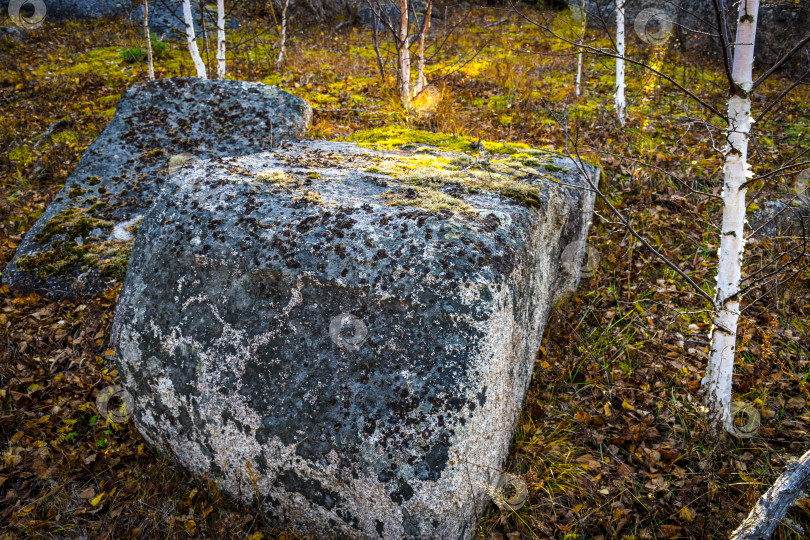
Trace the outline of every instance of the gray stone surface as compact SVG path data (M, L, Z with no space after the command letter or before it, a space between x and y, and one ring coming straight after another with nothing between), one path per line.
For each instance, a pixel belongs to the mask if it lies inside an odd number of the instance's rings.
M151 32L165 39L185 39L185 23L183 18L182 1L174 0L152 0L149 5L149 27ZM217 15L215 10L207 9L200 11L199 3L192 1L193 21L196 36L203 37L201 22L204 13L206 30L213 36L217 27ZM143 9L141 5L130 11L130 20L140 27L143 23ZM225 26L227 30L233 30L240 26L234 17L227 17ZM229 14L229 6L226 6L226 16Z
M159 80L134 86L123 95L113 119L104 131L88 148L63 188L43 215L27 234L9 265L3 271L3 282L17 289L34 290L51 297L72 296L95 292L122 278L135 227L165 183L170 171L191 159L243 155L269 149L282 140L301 136L311 123L312 109L305 101L279 89L258 83L179 78Z
M193 162L177 172L141 225L115 317L114 342L121 383L134 396L133 421L147 440L196 474L208 473L225 491L249 504L255 500L251 469L265 513L273 523L295 524L297 531L325 538L470 538L486 499L484 486L497 481L531 377L547 316L557 297L575 286L579 278L564 271L581 263L594 197L567 159L547 151L526 151L510 156L493 156L481 167L470 156L420 148L398 151L374 151L343 142L301 141L258 155ZM587 165L587 173L598 179L598 168Z
M400 6L399 2L387 2L383 0L374 8L376 12L398 31L400 22ZM427 10L427 4L423 1L409 2L410 10L409 19L418 29L423 23L423 19ZM373 24L374 18L374 13L371 8L367 4L362 3L357 12L357 22L370 28ZM431 19L435 21L440 20L443 16L441 11L434 6L431 6ZM386 31L390 31L384 22L378 19L378 31L382 32Z
M759 209L752 214L750 222L751 230L760 236L773 238L780 237L810 237L810 200L806 197L796 197L788 200L773 200L764 202Z
M19 28L15 27L0 27L0 39L3 39L19 43L23 43L27 41L28 37L25 31Z
M129 0L44 0L46 11L46 20L81 19L110 18L126 16L133 7L133 2ZM10 3L9 0L0 0L0 9L5 17Z

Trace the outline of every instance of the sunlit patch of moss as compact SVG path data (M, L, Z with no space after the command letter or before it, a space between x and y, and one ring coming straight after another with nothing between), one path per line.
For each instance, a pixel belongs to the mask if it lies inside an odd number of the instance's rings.
M271 86L281 86L285 80L285 76L282 74L273 74L266 77L261 80L262 83Z
M577 41L582 34L584 21L580 14L572 12L571 9L566 8L558 13L550 26L550 30L555 34L570 41ZM551 41L550 45L552 50L570 50L570 45L564 41L556 39Z
M323 204L324 200L318 192L313 190L301 190L299 196L295 198L295 202L303 203L316 204Z
M61 58L52 64L44 64L35 72L39 76L50 76L58 74L75 77L89 73L102 74L115 74L120 73L120 49L116 47L101 47L79 54L71 55L67 58Z
M8 155L8 157L10 160L18 162L18 164L24 167L29 165L33 160L33 153L28 146L21 146L11 150Z
M379 149L396 149L410 145L429 145L442 150L461 152L475 150L477 146L477 140L470 137L452 134L434 133L418 130L411 130L398 126L389 126L358 131L345 140L354 142L361 146ZM528 145L521 143L511 143L482 141L485 150L491 153L502 154L511 154L530 149Z
M382 197L390 206L417 206L433 212L446 210L474 214L475 212L474 208L462 200L432 188L421 186L412 186L391 190L383 194Z
M425 196L412 193L410 197L394 196L399 205L420 206L433 209L450 203L441 195L447 195L438 190L451 185L465 193L471 194L485 192L494 192L505 198L511 199L530 207L538 207L542 205L541 193L542 187L526 180L541 178L556 182L554 178L536 169L525 165L522 160L507 156L480 164L467 155L467 160L459 157L452 158L430 155L415 155L386 159L365 170L386 175L401 183L439 192L434 198L428 197L433 192L425 192ZM523 152L524 157L532 158L542 152L530 151L533 153Z
M95 103L98 105L116 105L120 99L120 95L112 95L104 96L96 100Z
M261 172L256 175L256 180L266 183L280 185L287 183L292 179L283 169L270 169Z
M76 142L78 138L77 133L71 130L67 130L54 134L51 138L52 143L63 143Z

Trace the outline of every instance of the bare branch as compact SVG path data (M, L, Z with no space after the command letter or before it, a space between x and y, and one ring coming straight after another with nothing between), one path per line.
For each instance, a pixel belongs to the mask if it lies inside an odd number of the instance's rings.
M799 51L802 47L810 42L810 34L809 34L804 38L778 61L765 73L754 82L752 87L752 91L755 89L775 72L791 57Z

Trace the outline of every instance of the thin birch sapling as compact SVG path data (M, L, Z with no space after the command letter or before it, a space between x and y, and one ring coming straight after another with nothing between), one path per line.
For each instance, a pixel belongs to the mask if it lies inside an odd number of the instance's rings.
M284 59L286 47L287 21L287 13L289 5L289 0L285 0L284 6L282 11L281 22L280 51L276 61L276 65L281 65Z
M615 107L618 122L621 126L625 126L626 99L625 101L625 19L625 0L616 0L616 45L617 49L616 66Z
M217 64L217 77L224 80L226 72L226 44L225 19L224 0L217 0L217 52L216 56Z
M207 27L205 17L205 8L203 0L199 0L200 21L203 37L204 50L206 55L205 59L206 67L207 71L210 71L211 65L209 46L209 40L207 32Z
M575 91L577 97L581 96L581 84L582 68L583 54L582 43L584 42L587 25L587 15L586 11L585 0L582 0L581 8L582 26L582 31L580 35L580 47L578 48L577 61L577 69Z
M409 116L413 113L412 104L412 98L410 84L410 62L409 39L409 23L408 0L400 0L400 24L398 44L399 73L400 77L400 96L401 102Z
M190 0L183 0L183 14L187 40L189 51L196 70L197 76L202 79L207 79L207 74L205 65L200 55L197 45L193 22Z
M419 40L418 63L418 70L417 81L414 93L415 96L420 94L427 85L426 79L424 75L425 61L424 47L426 34L429 29L432 5L432 0L427 0L426 7L426 12L424 16L423 23L420 33Z
M151 43L151 37L149 29L148 20L149 13L148 8L148 0L144 0L143 11L143 28L146 42L147 58L149 80L154 80L155 78L153 59L153 53Z

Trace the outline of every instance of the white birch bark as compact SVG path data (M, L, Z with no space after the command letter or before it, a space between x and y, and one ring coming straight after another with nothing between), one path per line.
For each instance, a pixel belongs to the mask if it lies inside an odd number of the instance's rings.
M399 55L400 79L400 96L402 104L410 116L412 109L410 85L410 67L409 44L408 34L409 26L408 0L400 0L400 23L399 46L398 57Z
M285 3L282 11L281 32L280 52L276 62L279 66L282 62L285 54L286 42L287 18L287 12L289 4L289 0L285 0Z
M707 374L703 381L706 405L712 422L716 428L724 427L734 433L730 410L732 379L736 348L738 319L740 314L739 294L744 247L745 199L746 192L747 152L751 121L751 107L752 71L759 0L742 0L740 7L734 50L732 76L735 88L728 105L729 126L727 133L728 148L725 157L724 171L723 210L714 319L711 334L711 350Z
M617 20L616 43L618 56L616 60L616 77L615 100L615 107L618 121L621 126L625 126L625 111L626 107L625 94L625 63L624 59L625 53L625 19L624 14L625 4L625 0L616 0L616 12Z
M432 4L432 0L427 0L424 24L420 35L418 63L418 76L414 95L419 95L427 84L424 74L425 61L424 50L424 44L427 31L429 29Z
M151 45L151 37L148 22L148 0L144 0L143 11L143 25L146 42L147 58L149 80L154 80L155 78L153 60L153 53Z
M206 67L201 57L197 46L195 33L193 25L193 21L190 0L183 0L183 14L188 46L191 57L196 69L197 76L202 79L207 79Z
M806 452L799 460L788 462L785 472L777 479L769 490L762 496L743 523L732 534L729 540L758 540L771 538L790 508L803 496L810 483L810 452Z
M224 0L217 0L217 53L216 57L217 63L217 77L224 80L226 72L226 45L225 22Z
M579 42L580 46L578 51L577 68L575 94L578 98L581 94L581 80L583 56L583 50L582 46L584 41L585 34L587 26L587 16L585 8L585 0L582 0L581 12L582 22L582 31Z

